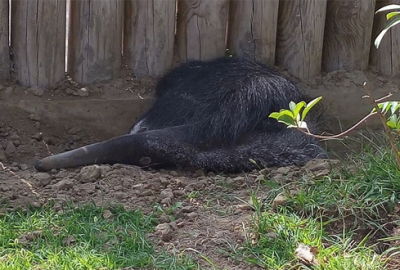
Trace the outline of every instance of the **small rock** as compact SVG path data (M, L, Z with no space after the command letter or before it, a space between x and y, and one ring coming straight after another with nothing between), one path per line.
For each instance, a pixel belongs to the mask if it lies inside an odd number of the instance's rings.
M72 135L76 134L82 130L78 127L74 127L70 129L66 132L71 135Z
M60 181L54 185L54 189L55 188L59 190L65 190L69 189L73 187L73 182L71 180L67 179L64 179Z
M245 177L241 176L238 176L232 179L233 181L236 185L240 185L244 184L246 180Z
M194 212L190 212L192 213L188 213L187 216L189 219L193 220L198 217L198 213Z
M285 167L281 167L276 170L277 175L278 174L285 175L289 173L291 169L291 167L289 166Z
M162 213L158 219L159 222L162 223L169 223L171 221L169 216L167 214L163 213Z
M124 192L114 192L114 194L113 192L114 196L117 200L121 200L125 199L128 195Z
M90 166L83 167L77 177L81 183L94 182L101 177L101 170L99 166L97 165L92 165Z
M73 235L69 235L71 236L68 236L62 240L63 245L66 246L70 246L74 244L75 244L76 240L74 236Z
M154 194L152 190L150 189L146 189L144 190L139 194L142 196L150 196Z
M170 198L165 198L161 200L161 204L164 205L170 206L172 203L172 199Z
M161 234L161 240L164 242L169 242L173 237L173 232L171 226L167 223L163 223L156 226L155 231L160 234Z
M181 189L177 189L179 190L175 190L173 191L174 197L179 197L184 195L185 193L185 191Z
M13 141L20 139L18 138L20 137L16 134L14 134L10 136L9 139Z
M28 118L29 119L35 121L40 121L41 120L40 116L39 116L35 114L30 114Z
M88 89L84 88L82 88L77 91L78 96L83 97L89 96L89 92Z
M75 91L72 89L68 88L65 90L66 94L71 95L76 95L77 94L76 91Z
M33 86L29 88L28 87L28 91L32 92L33 95L38 96L43 96L44 92L44 89L37 86Z
M41 186L45 186L49 184L51 180L51 176L47 173L36 173L35 175L34 173L34 178L39 181L39 182Z
M173 195L172 189L168 188L163 190L162 190L160 194L161 196L161 198L168 198L173 199L174 197L174 193Z
M81 185L80 184L79 189L89 194L93 194L95 192L96 188L95 184L93 183L85 183Z
M27 170L28 168L29 167L25 164L19 164L18 167L22 170Z
M113 217L113 215L111 211L107 209L107 210L104 211L102 216L103 216L104 219L112 219Z
M41 141L43 137L43 134L40 132L39 132L34 135L33 136L34 139L38 141Z
M16 153L16 148L13 143L14 142L9 141L6 146L5 151L6 154L9 155L14 153L15 151Z
M182 213L190 213L194 211L194 210L192 206L184 206L186 207L182 207L181 210Z
M13 144L17 147L22 143L18 140L14 140L16 141L13 141Z
M281 193L277 195L272 202L272 208L275 209L279 206L281 206L285 204L287 200L287 197L283 194Z

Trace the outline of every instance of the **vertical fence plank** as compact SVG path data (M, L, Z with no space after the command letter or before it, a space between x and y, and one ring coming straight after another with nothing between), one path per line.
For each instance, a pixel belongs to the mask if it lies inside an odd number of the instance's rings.
M94 1L88 0L75 0L71 2L70 32L68 42L69 46L68 51L68 71L72 78L80 83L85 84L111 79L119 71L121 66L123 7L123 0L98 0Z
M180 60L185 61L189 59L206 60L225 55L226 45L226 30L228 18L229 6L229 0L179 0L178 3L177 40L178 52Z
M276 60L278 65L282 66L287 69L292 74L300 78L305 78L316 75L320 73L321 67L322 52L324 32L324 26L326 11L326 0L300 0L296 1L290 0L280 0L279 12L277 42L277 55Z
M279 0L231 0L229 10L229 20L228 43L228 48L232 54L257 60L273 65L275 62L275 58L276 38Z
M387 75L391 76L400 75L400 30L399 26L395 26L388 31L384 37L378 49L377 50L372 41L371 48L370 59L370 64L375 67L380 74ZM383 12L375 15L373 30L372 40L373 42L377 36L387 23L387 21L385 17L387 12ZM377 9L389 4L400 4L400 0L378 0L376 6L377 4Z
M353 70L364 70L368 67L368 63L371 40L372 27L374 16L375 0L349 0L345 1L339 0L330 0L328 3L323 56L323 69L327 72L340 69Z
M11 43L13 54L13 63L16 74L16 78L19 83L26 86L40 86L45 88L54 87L65 75L65 37L66 5L65 0L54 0L50 1L44 0L20 0L16 1L12 1L12 20L11 24L12 28Z
M173 54L175 24L176 4L175 0L161 0L133 1L129 0L125 2L124 54L125 58L129 68L137 75L144 75L159 76L165 73L166 70L171 67Z
M9 1L7 0L0 0L0 79L8 79L10 74L10 64L9 43Z

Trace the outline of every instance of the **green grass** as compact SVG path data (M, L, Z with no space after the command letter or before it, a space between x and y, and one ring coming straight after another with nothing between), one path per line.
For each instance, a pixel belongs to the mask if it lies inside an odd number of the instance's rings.
M235 258L240 253L243 259L267 269L339 269L347 270L354 269L384 269L386 258L374 252L376 243L380 242L376 235L384 235L385 231L383 225L387 223L396 203L400 200L400 172L390 151L382 148L377 151L367 151L343 164L352 166L337 168L328 175L319 179L313 179L302 177L290 184L280 185L269 178L264 182L270 189L269 194L260 202L253 193L252 198L255 211L252 225L250 229L256 237L252 241L248 240L244 247L234 250ZM311 267L303 265L295 255L295 251L300 243L317 249L316 260L318 264ZM271 204L275 196L280 193L286 194L287 199L284 204L273 210ZM392 248L391 252L399 252L399 248ZM357 168L352 171L347 168Z
M379 256L373 253L372 249L359 244L357 245L348 238L341 238L327 235L321 223L315 219L311 218L302 218L295 214L284 212L280 213L264 212L257 219L257 237L256 244L249 244L243 249L243 253L246 260L254 264L259 265L267 269L308 269L295 257L295 251L299 244L304 244L310 247L314 247L318 252L316 259L318 263L311 269L341 269L345 270L354 269L383 269L384 261L376 258Z
M51 207L35 210L11 212L0 218L0 269L119 269L126 267L166 269L196 269L197 265L186 257L170 255L164 252L156 252L153 245L144 236L154 228L154 219L143 215L138 211L127 211L120 207L110 208L113 217L107 219L102 216L106 209L89 204L81 207L68 207L61 213L56 213Z

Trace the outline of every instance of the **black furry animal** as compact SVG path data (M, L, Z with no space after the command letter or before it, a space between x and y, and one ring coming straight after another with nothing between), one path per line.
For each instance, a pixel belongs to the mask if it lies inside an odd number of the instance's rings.
M221 58L207 62L193 61L181 65L165 75L158 83L156 90L157 99L153 107L134 124L129 134L67 152L44 158L36 163L35 168L40 171L46 171L55 168L69 167L92 164L110 164L119 163L143 166L165 166L202 167L208 170L223 172L247 171L258 167L272 166L302 165L311 159L325 156L323 152L314 139L294 129L289 129L269 117L270 113L287 107L290 101L298 102L307 99L293 83L279 75L276 71L260 63L234 58Z

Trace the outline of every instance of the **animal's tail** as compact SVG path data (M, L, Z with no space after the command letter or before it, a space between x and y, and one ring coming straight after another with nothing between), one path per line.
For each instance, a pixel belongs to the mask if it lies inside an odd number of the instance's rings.
M175 165L185 167L202 167L208 170L223 172L230 172L247 171L268 166L275 166L279 167L291 165L302 165L313 158L326 158L325 154L314 139L295 130L287 129L278 132L258 133L243 139L243 143L216 149L205 151L193 146L187 139L187 133L181 128L172 128L127 135L114 138L107 141L90 145L74 150L45 158L36 163L35 168L40 171L46 171L55 168L60 168L94 164L110 164L119 163L143 166L148 165ZM256 163L249 161L253 159Z

